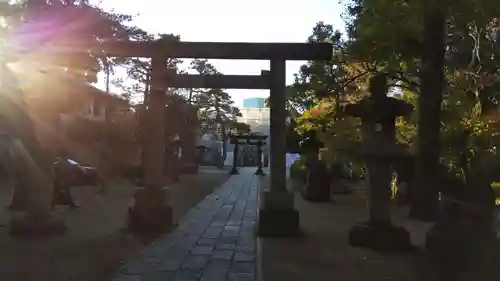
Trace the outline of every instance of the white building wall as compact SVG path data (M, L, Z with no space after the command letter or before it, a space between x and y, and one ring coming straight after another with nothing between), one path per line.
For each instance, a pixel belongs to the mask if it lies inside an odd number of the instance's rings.
M270 122L270 108L241 108L240 111L242 115L241 117L238 117L238 121L250 125L252 132L256 132L265 134L269 134Z
M270 108L239 108L242 115L241 117L238 117L238 122L246 123L246 124L250 125L251 129L253 133L258 133L269 136L266 141L267 145L263 147L264 154L265 152L266 154L271 140L270 137Z

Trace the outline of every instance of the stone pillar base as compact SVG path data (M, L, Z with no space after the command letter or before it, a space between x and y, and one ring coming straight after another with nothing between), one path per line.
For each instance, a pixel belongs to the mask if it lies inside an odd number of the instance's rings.
M33 216L27 215L22 218L18 219L14 219L10 222L9 227L9 234L14 237L42 237L65 234L67 231L67 227L63 221L54 219L49 216Z
M255 175L264 176L265 175L264 171L261 169L257 169L258 170L254 173Z
M262 195L261 205L259 210L257 234L260 236L269 237L293 237L300 234L300 226L299 213L293 207L293 194L285 192L264 192Z
M357 246L381 252L408 252L413 250L415 248L411 245L410 238L410 234L405 228L388 224L359 223L350 229L349 234L349 244L352 246Z
M143 233L158 233L165 232L171 229L173 225L173 211L171 206L167 202L168 196L168 192L167 188L159 189L142 188L137 190L134 196L135 201L133 207L129 208L128 215L128 227L132 232Z
M292 237L296 236L300 234L299 221L299 213L295 209L292 208L288 209L259 209L259 216L257 234L264 237Z

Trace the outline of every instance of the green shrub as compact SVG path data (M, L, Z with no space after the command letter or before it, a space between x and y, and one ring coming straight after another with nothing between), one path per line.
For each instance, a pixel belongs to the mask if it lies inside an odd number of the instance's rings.
M290 178L297 180L298 180L305 183L306 181L306 174L304 165L302 159L300 159L296 161L290 166Z
M496 203L497 206L500 206L500 182L495 182L491 184L492 189L494 190L497 196Z

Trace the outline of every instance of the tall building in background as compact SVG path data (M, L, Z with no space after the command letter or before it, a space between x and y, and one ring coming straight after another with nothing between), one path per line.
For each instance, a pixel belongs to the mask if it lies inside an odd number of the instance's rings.
M270 141L270 109L265 106L265 102L266 98L248 98L243 101L243 107L239 108L242 116L238 118L238 122L246 123L250 126L252 133L256 133L268 136L267 145ZM233 145L228 146L228 152L232 153L234 149ZM263 149L264 154L267 154L267 147L269 146L264 146Z
M265 106L265 102L266 98L255 97L257 98L250 98L243 100L243 105L240 109L241 117L236 121L248 124L251 128L251 132L263 135L267 135L266 145L262 148L264 165L267 165L268 161L268 156L269 152L268 149L270 142L270 109ZM226 160L225 165L229 165L232 164L232 159L234 151L234 145L230 145L227 147L228 157ZM241 164L246 154L244 151L246 151L244 147L240 146L240 152L244 152L239 154L239 163Z
M252 132L264 134L269 135L270 125L270 109L265 106L265 98L248 98L243 101L243 106L240 110L242 116L238 118L238 121L250 125Z
M260 98L256 97L258 98L248 98L243 100L243 108L265 108L265 98Z

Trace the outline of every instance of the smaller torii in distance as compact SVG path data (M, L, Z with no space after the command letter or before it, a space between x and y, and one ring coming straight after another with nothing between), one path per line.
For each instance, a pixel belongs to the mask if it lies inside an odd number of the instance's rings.
M232 169L231 168L230 174L233 175L239 174L237 167L237 162L239 154L239 145L242 144L254 145L257 146L258 158L258 167L255 173L257 175L264 175L262 168L262 147L265 143L268 136L266 135L255 135L249 134L251 135L230 135L230 143L234 145Z

